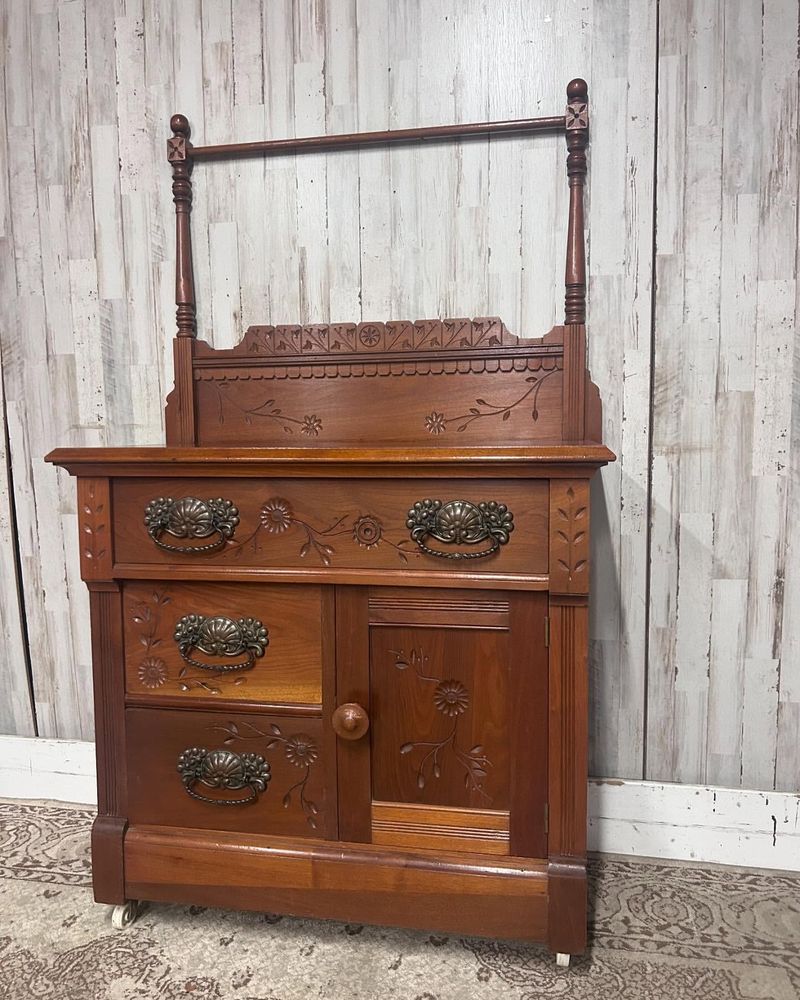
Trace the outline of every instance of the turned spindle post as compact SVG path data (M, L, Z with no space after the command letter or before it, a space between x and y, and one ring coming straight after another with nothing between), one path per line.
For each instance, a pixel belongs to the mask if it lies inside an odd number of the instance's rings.
M566 117L567 170L570 193L565 282L565 324L584 324L586 317L586 278L584 232L584 189L587 170L586 151L588 143L588 90L586 82L579 78L568 83Z
M175 298L177 310L177 337L195 337L196 327L190 220L192 202L191 167L191 146L189 142L190 128L187 118L180 114L174 114L169 122L174 135L168 140L167 147L168 158L173 170L172 190L176 216L176 283Z
M179 113L170 118L170 125L173 135L167 140L167 157L173 171L172 187L176 218L176 278L175 291L177 334L174 344L175 404L173 412L168 404L167 417L167 440L170 445L190 446L195 444L195 415L192 368L194 339L196 335L196 315L190 222L192 200L190 127L187 118Z

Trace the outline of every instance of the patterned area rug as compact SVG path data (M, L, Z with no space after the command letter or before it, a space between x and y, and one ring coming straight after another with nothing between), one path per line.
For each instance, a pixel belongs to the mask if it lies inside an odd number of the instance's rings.
M178 1000L456 1000L537 1000L550 997L585 1000L795 1000L800 996L800 876L609 860L592 863L592 942L590 952L564 971L542 947L186 906L150 905L125 932L111 929L109 907L93 904L90 893L89 829L93 813L85 809L47 804L0 802L0 984L3 1000L134 1000Z

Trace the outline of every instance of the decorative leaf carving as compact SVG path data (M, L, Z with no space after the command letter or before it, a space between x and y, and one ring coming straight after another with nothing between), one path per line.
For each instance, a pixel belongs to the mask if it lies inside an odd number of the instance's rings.
M249 723L243 723L248 732L243 732L235 722L209 727L226 733L225 744L241 741L266 740L264 748L267 752L283 747L284 757L289 763L303 772L299 780L290 786L282 797L282 806L287 809L292 805L295 795L308 824L311 829L317 829L318 806L307 796L306 788L312 767L319 758L319 748L311 737L303 733L298 733L284 738L281 728L275 722L269 725L270 734Z
M401 755L407 755L420 748L425 750L417 768L416 783L420 791L426 787L426 768L429 764L432 777L439 780L442 773L441 758L444 753L450 752L464 769L464 781L466 789L476 791L487 800L492 801L482 788L482 781L488 774L486 769L492 765L481 744L474 745L469 751L462 750L457 743L458 729L460 717L470 708L470 695L468 689L457 679L442 679L426 673L429 657L421 647L412 649L408 655L402 650L388 650L395 658L394 667L399 670L413 669L419 681L436 684L432 697L433 704L437 711L446 718L452 719L452 725L447 735L439 740L411 741L403 743L398 750Z
M463 432L475 421L486 418L501 417L502 422L510 419L512 411L531 396L533 405L531 416L534 421L538 420L537 400L542 386L546 380L556 373L558 368L554 367L540 374L532 375L525 378L528 387L522 395L508 403L493 403L480 398L474 400L478 406L469 407L467 412L460 415L449 417L435 410L424 418L425 427L431 434L438 435L445 432L450 424L456 424L456 432Z
M551 564L555 586L567 592L585 587L585 581L588 570L588 534L586 524L588 517L588 506L585 502L585 489L578 490L570 484L566 489L553 487L558 490L551 507L553 522Z

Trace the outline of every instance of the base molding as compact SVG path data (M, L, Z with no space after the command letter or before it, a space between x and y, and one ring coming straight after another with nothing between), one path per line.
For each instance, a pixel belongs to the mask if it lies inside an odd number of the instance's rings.
M735 865L746 867L800 871L800 794L611 779L591 779L589 783L589 817L588 844L590 851L622 855ZM0 736L0 798L37 799L96 804L94 743L7 736Z
M431 931L534 941L547 939L548 872L545 862L462 854L428 856L413 850L260 835L134 825L126 833L124 849L125 889L127 898L286 913L296 916L404 927L421 927Z

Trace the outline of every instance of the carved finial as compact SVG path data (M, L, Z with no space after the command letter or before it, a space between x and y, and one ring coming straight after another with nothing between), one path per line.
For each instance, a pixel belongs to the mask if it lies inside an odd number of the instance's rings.
M566 130L569 144L570 132L586 133L589 123L588 114L588 88L586 82L581 79L574 79L567 86ZM584 147L588 140L585 134L583 143Z
M180 114L174 114L170 120L170 126L174 135L167 140L167 158L169 162L174 163L186 160L189 146L190 127L187 118Z
M189 121L183 114L174 114L169 121L173 136L167 140L167 157L173 168L173 180L172 187L176 213L176 296L178 337L194 337L196 325L190 226L189 222L192 202L191 169L192 165Z
M585 322L585 310L586 290L583 207L583 191L587 169L586 150L588 143L589 115L588 110L588 87L583 79L574 79L567 86L567 105L565 119L567 150L567 170L570 192L566 272L565 319L566 324L581 324Z
M190 128L188 120L185 116L177 112L176 114L172 115L170 121L170 127L174 134L175 133L183 135L188 139L190 134Z
M569 102L581 101L586 102L588 98L588 87L586 81L580 78L575 78L567 86L567 97Z

